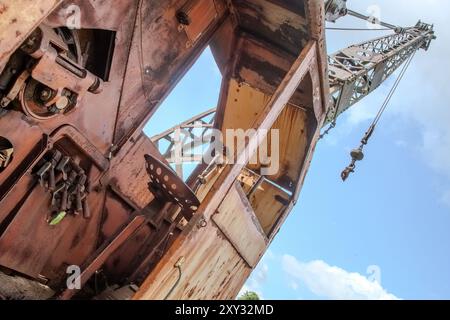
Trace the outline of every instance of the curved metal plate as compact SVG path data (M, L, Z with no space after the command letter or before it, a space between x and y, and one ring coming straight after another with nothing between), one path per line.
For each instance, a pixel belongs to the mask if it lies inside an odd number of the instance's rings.
M188 220L192 218L200 203L198 199L194 193L170 167L153 156L147 154L145 156L146 164L146 168L150 178L149 189L157 198L178 204L184 217Z

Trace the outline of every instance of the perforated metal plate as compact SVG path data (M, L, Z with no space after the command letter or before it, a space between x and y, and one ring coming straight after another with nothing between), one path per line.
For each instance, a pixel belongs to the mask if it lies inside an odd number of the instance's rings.
M175 203L179 205L183 214L186 219L190 219L198 208L199 204L199 201L194 193L170 167L156 158L150 155L145 155L147 173L148 173L150 179L149 186L150 191L159 199Z

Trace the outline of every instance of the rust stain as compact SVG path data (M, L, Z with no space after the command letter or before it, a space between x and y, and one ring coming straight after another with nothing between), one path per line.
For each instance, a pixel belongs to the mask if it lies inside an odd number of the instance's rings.
M0 14L2 14L8 10L8 6L6 4L0 3Z

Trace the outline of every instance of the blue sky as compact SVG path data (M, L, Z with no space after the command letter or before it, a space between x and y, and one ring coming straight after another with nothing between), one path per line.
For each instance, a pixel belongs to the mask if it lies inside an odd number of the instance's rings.
M342 183L339 174L349 161L349 150L358 146L361 138L384 99L394 79L390 80L369 97L355 106L339 119L338 126L328 137L319 143L298 203L270 248L244 288L258 292L265 299L450 299L450 254L448 248L450 241L450 127L449 89L450 47L446 22L450 4L447 0L422 1L348 0L348 7L364 13L377 3L383 20L405 26L414 25L418 19L435 24L438 39L433 43L429 52L419 51L365 151L366 157L346 183ZM216 105L220 86L220 76L210 52L208 48L144 129L151 136ZM327 35L328 52L377 36L381 32L347 32L329 31ZM346 16L331 27L365 27L365 23ZM374 276L379 274L381 282L374 281Z

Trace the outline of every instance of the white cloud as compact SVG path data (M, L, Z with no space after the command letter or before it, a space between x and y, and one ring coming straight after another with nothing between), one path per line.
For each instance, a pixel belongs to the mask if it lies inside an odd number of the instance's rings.
M331 266L324 262L319 260L306 263L299 261L294 257L289 255L282 256L282 264L284 272L297 281L301 282L305 286L313 293L321 298L338 300L342 299L359 300L394 300L399 299L394 295L387 292L379 283L371 281L359 273L352 273L335 266Z
M375 117L377 112L375 104L371 105L368 104L363 101L361 101L357 108L349 108L346 121L353 127L369 120L373 120Z

